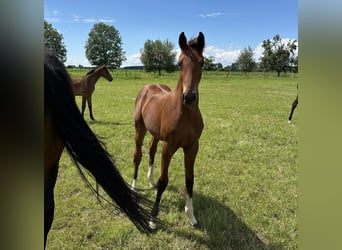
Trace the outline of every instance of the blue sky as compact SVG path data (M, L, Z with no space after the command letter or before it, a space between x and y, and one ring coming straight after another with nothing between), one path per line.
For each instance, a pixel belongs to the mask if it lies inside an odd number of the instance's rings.
M260 58L262 51L261 44L263 40L271 39L278 33L282 39L298 39L298 2L294 0L237 0L233 1L225 0L171 0L167 1L155 0L99 0L95 1L83 0L44 0L44 19L48 22L63 35L63 41L67 50L67 64L90 66L85 54L85 45L90 31L95 23L102 22L115 27L119 32L121 36L125 53L127 59L122 66L141 65L140 59L140 52L146 40L169 39L178 50L178 37L183 30L188 38L196 36L200 30L205 34L206 43L205 56L215 56L215 63L221 63L225 66L229 65L236 60L241 50L249 46L254 50L256 59Z

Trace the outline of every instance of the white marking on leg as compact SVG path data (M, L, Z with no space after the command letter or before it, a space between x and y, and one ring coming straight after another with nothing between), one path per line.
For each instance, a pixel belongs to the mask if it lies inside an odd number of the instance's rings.
M193 209L193 205L192 198L191 199L187 193L185 195L186 201L185 208L185 212L189 217L190 224L193 226L197 226L198 223L194 215Z
M288 123L291 124L291 120L288 120Z
M132 189L133 190L137 189L137 180L135 179L133 179L132 186L131 190Z
M157 229L156 228L156 224L153 220L152 218L149 223L149 227L153 230Z
M156 185L154 181L154 177L153 172L154 167L153 164L149 166L148 170L148 174L147 176L150 184L150 188L152 188L156 187Z

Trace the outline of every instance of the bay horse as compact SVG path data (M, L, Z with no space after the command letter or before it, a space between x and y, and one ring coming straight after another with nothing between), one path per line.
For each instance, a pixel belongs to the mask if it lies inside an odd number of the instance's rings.
M84 112L85 108L87 102L91 120L95 120L94 119L92 111L92 95L95 89L95 85L98 80L101 76L108 80L108 81L112 81L113 79L105 65L102 65L89 71L85 76L78 78L73 78L72 81L73 91L75 96L82 96L82 116L84 116Z
M292 122L292 118L294 111L296 108L298 104L298 83L297 85L297 95L295 99L292 104L290 114L288 119L288 123L291 124Z
M143 87L137 95L135 103L134 121L135 127L134 177L133 178L132 189L137 189L137 178L139 165L142 157L142 151L141 149L146 132L149 131L152 136L149 152L149 164L148 177L151 187L157 187L157 196L151 214L155 220L159 211L159 204L163 193L168 183L168 170L171 158L176 151L181 147L184 153L185 181L186 187L185 200L186 198L185 210L192 226L196 227L198 223L194 215L192 199L193 194L194 172L194 165L199 146L199 140L204 126L199 106L199 93L198 88L201 78L204 59L202 54L205 43L204 35L200 31L197 38L190 40L187 44L187 39L183 31L179 37L179 44L181 51L179 58L180 74L177 86L174 90L163 84L150 84ZM162 140L161 174L156 185L153 181L154 158L159 140ZM150 223L151 228L155 229L156 225L153 219Z
M114 160L106 150L103 145L89 127L79 111L72 90L71 79L62 63L52 54L46 53L44 59L44 247L45 249L48 232L50 231L53 220L55 203L54 200L54 188L57 178L60 158L64 148L66 149L78 169L81 176L94 193L94 189L82 171L81 165L92 175L110 197L111 201L102 196L101 198L109 202L123 211L139 230L146 233L152 232L149 226L149 222L152 218L149 211L153 206L153 202L141 196L136 192L132 191L130 185L124 180L116 166Z

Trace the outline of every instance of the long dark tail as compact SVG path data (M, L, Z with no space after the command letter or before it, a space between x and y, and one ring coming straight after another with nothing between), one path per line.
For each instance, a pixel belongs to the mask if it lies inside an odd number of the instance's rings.
M64 141L67 150L78 167L82 175L85 179L79 164L88 170L111 198L118 206L130 219L140 231L148 233L151 232L149 222L152 218L150 214L146 209L152 209L153 203L140 195L136 192L131 190L130 186L126 183L115 165L115 162L89 127L81 115L75 102L71 87L71 80L63 64L54 56L46 54L44 64L44 81L45 87L44 92L45 98L44 102L45 106L45 112L49 112L57 131ZM160 220L158 224L163 224Z

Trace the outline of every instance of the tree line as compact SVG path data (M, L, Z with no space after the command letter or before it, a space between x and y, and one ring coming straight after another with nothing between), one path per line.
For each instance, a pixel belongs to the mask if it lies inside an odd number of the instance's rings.
M203 69L207 71L217 70L234 71L244 72L246 74L253 71L274 72L279 76L281 72L298 72L298 57L295 53L297 49L297 40L285 41L277 34L271 39L264 40L262 46L264 50L259 63L255 62L253 50L249 47L241 50L236 61L230 65L225 67L220 63L215 63L215 58L212 56L205 57ZM88 34L88 38L85 44L85 55L91 65L98 66L104 64L111 68L119 68L126 59L122 46L122 40L119 31L114 27L101 22L95 24ZM162 71L171 72L177 70L176 59L175 45L167 39L163 41L159 39L154 41L149 39L145 43L140 52L141 55L140 59L145 70L149 72L157 72L160 76ZM58 57L62 62L66 62L67 59L66 55L67 51L63 41L63 35L58 32L52 25L44 20L44 44L45 48L53 49Z

